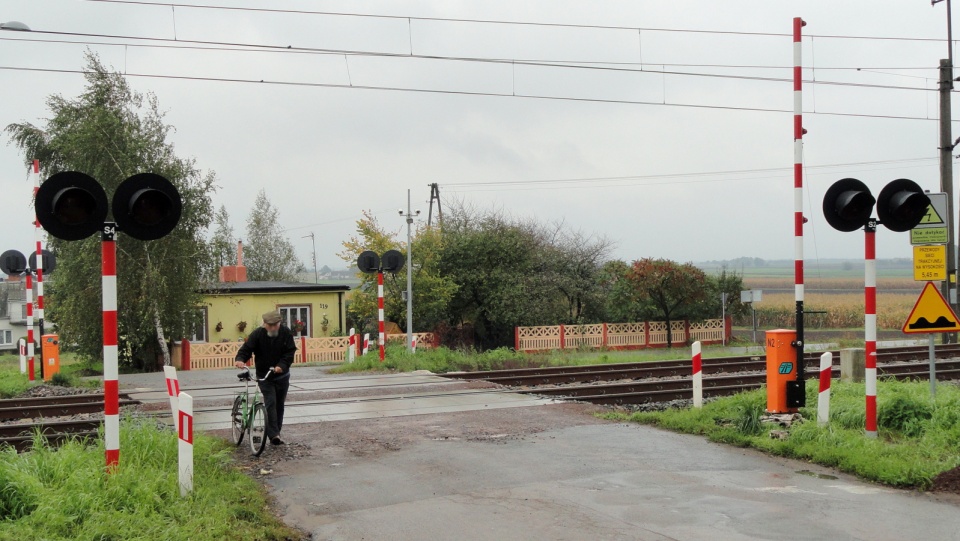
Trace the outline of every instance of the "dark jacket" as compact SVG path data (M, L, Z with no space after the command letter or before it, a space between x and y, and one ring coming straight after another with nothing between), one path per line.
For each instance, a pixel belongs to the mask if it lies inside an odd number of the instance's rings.
M271 376L271 378L288 377L290 367L293 363L297 348L291 331L285 326L281 325L278 330L278 336L274 338L269 337L265 328L259 327L250 333L236 355L236 360L246 363L253 356L257 378L263 378L271 367L281 366L284 374Z

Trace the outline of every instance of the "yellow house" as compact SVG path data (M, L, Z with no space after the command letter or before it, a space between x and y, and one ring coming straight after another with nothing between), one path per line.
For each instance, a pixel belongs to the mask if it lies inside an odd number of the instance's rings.
M235 342L243 339L262 323L261 314L273 310L279 311L285 325L293 331L295 336L320 337L345 334L346 315L345 310L345 296L350 286L266 281L242 281L238 282L223 282L203 291L202 322L195 331L192 342Z
M324 285L295 282L247 281L247 270L243 263L242 243L238 243L238 259L236 265L222 266L219 273L219 282L211 287L201 291L204 297L198 324L188 339L192 342L210 343L242 341L251 332L262 324L262 314L274 310L279 311L284 324L293 331L295 336L314 338L345 334L346 315L345 310L345 297L350 287L345 285Z

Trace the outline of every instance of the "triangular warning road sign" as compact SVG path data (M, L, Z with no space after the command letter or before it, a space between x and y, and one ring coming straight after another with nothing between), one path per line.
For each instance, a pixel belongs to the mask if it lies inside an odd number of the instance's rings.
M933 282L927 282L902 329L903 333L924 333L953 332L960 331L960 324L955 313Z
M927 210L925 214L918 224L945 224L944 220L935 209L932 203L928 205Z

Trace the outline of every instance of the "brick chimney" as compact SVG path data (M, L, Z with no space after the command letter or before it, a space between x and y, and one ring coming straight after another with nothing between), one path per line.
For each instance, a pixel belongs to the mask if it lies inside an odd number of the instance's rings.
M238 241L237 256L237 265L233 266L222 266L219 275L220 282L247 282L247 271L243 263L242 241Z

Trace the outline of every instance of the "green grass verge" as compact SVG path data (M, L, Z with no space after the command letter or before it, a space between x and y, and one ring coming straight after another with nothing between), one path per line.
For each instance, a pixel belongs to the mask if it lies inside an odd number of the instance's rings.
M166 540L219 541L225 539L266 540L301 539L299 532L282 524L270 511L264 490L252 479L232 465L232 446L222 440L200 434L194 438L194 491L181 498L178 481L178 439L170 429L157 429L155 422L124 419L120 430L121 458L118 471L106 474L103 443L88 445L72 441L58 449L43 447L19 455L9 448L0 451L0 541L33 539L54 540Z
M811 461L887 485L923 489L929 487L936 474L960 466L960 386L939 383L935 400L930 399L929 382L882 380L878 386L878 438L865 437L865 390L863 384L832 383L830 423L822 428L816 424L817 385L807 385L807 407L800 412L808 421L783 429L773 424L761 423L760 418L766 407L766 389L710 401L700 409L673 409L660 412L646 412L631 414L605 414L608 418L650 424L680 432L704 435L713 441L744 447L752 447L771 454ZM775 439L770 436L771 430L787 430L787 439Z

